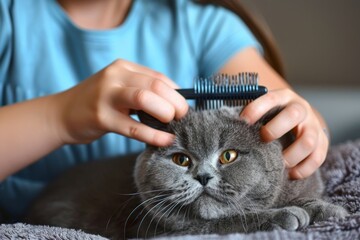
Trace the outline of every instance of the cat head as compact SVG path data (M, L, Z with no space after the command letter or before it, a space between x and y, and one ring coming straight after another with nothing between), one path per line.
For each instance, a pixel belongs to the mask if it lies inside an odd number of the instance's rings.
M277 140L267 144L261 141L259 133L260 127L272 117L267 115L254 125L249 125L238 118L242 108L223 107L216 110L196 111L190 110L186 116L178 121L173 121L167 125L157 123L157 128L174 133L176 137L174 142L171 146L159 148L150 146L138 157L135 172L135 181L143 201L147 201L149 209L158 207L169 211L169 215L174 214L181 215L185 210L197 218L206 219L221 218L258 209L271 205L279 192L279 185L284 173L284 166L282 158L282 146Z

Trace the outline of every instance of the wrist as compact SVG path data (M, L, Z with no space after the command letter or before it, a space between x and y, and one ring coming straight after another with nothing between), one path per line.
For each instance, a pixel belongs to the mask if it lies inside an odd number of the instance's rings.
M49 132L53 137L55 142L58 146L61 146L68 143L66 136L66 130L63 118L64 114L64 105L63 100L62 93L58 93L56 94L47 96L47 99L45 109L46 126Z

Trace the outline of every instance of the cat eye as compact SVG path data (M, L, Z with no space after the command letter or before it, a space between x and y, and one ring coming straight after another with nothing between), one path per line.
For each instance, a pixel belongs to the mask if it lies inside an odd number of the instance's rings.
M178 153L177 153L172 156L172 158L173 162L180 166L181 166L185 167L190 165L191 161L189 157L184 154Z
M237 151L233 150L227 150L223 152L220 156L219 160L221 164L227 164L232 162L236 159L238 155Z

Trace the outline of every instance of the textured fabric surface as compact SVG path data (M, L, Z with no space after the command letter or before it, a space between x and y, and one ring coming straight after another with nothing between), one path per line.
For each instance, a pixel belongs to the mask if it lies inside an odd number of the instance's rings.
M34 226L17 223L18 224L6 225L0 225L0 239L3 240L13 239L34 240L48 240L52 239L61 240L105 240L107 239L99 236L87 234L83 232L70 229L64 229L55 227L41 226Z
M330 239L360 239L360 139L355 141L345 143L332 147L324 164L321 169L322 175L326 182L326 191L330 201L343 206L350 211L350 215L344 219L330 219L326 221L318 222L301 231L295 232L290 232L282 230L277 230L270 232L259 232L248 234L231 234L222 236L216 235L186 236L159 238L158 239L190 240L207 239L256 239L263 240L290 239L294 240L313 239L321 240ZM12 225L0 225L0 239L57 239L61 240L66 239L80 239L98 240L105 239L98 236L86 234L80 231L52 227L38 226L32 226L20 224Z

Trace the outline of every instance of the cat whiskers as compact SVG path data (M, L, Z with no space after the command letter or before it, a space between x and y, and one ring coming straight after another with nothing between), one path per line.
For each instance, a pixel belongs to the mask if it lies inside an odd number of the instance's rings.
M240 204L238 203L238 199L236 199L233 195L229 194L229 190L228 188L226 192L223 188L222 190L216 189L211 189L215 194L218 199L219 197L223 200L220 201L226 201L226 203L232 206L233 206L233 208L237 209L237 212L241 212L243 214L237 215L240 217L240 221L245 232L248 232L248 225L245 211L244 210ZM227 184L230 188L231 191L235 192L234 188L231 184ZM243 216L244 220L243 222L242 218Z
M165 193L163 197L168 200L170 200L166 198L170 198L173 194L173 190L171 189L167 189L165 190L161 190L161 193L166 192L164 191L169 192L165 197ZM144 207L143 207L142 211L138 214L134 220L134 221L146 210L147 206L151 206L150 205L156 202L154 200L154 202L151 203L151 202L146 206ZM149 191L147 192L146 193L150 193L153 191ZM157 200L156 200L157 203L159 201ZM141 192L141 193L145 193L145 192Z
M150 223L149 223L145 233L145 237L146 239L147 235L152 223L159 213L163 212L164 209L168 209L172 204L171 203L167 205L163 208L161 207L166 203L168 202L164 199L164 200L160 206L158 203L158 208L154 214L151 215L153 215L150 221ZM156 233L156 229L158 224L161 219L160 217L160 219L156 225L155 231ZM150 213L150 209L148 213Z
M127 218L124 225L124 239L126 239L126 230L127 224L130 218L134 212L142 206L146 204L150 205L154 203L165 200L161 198L163 198L169 196L169 194L161 194L161 191L159 194L153 197L146 200L141 203L135 208L133 209ZM138 214L134 221L138 218L139 215L141 215L145 208L144 206L142 210L142 211Z
M139 225L137 229L137 238L139 238L139 234L140 232L141 226L146 218L153 210L154 209L158 207L161 208L161 206L169 200L170 199L164 198L166 199L163 199L158 202L152 207L149 209L145 215L141 220Z
M159 213L163 212L163 213L160 218L158 218L155 228L154 232L154 236L156 236L157 229L159 224L160 223L162 218L163 218L166 214L168 218L169 217L171 213L180 203L178 202L171 202L171 203L167 205L164 209L159 210L156 214L152 219L153 222L154 217ZM163 226L164 232L166 229L166 219ZM160 210L164 210L166 212L164 212ZM145 237L147 235L146 233Z
M240 206L234 198L230 196L229 197L226 201L227 203L231 205L240 212L243 214L238 215L243 228L245 233L249 232L248 231L248 226L246 214L244 210L242 209L241 204Z
M186 194L182 194L176 198L176 201L186 203L184 204L189 204L193 202L199 197L200 197L203 192L203 188L201 187L197 187L199 188L191 189L192 190L186 189Z
M105 229L107 230L114 216L115 216L122 212L122 211L127 204L131 200L136 197L142 194L154 193L158 192L171 191L171 189L161 189L157 190L153 190L141 192L131 193L123 194L119 193L115 193L116 195L123 196L133 196L127 200L117 208L117 209L111 216L107 222L106 227Z
M167 201L163 198L160 198L148 203L142 207L142 208L141 212L137 214L138 215L134 218L133 222L137 220L139 217L140 216L142 215L144 211L148 211L148 209L146 209L152 205L157 204L164 201L165 202Z
M177 202L176 204L171 207L171 208L166 211L160 219L161 221L161 218L165 216L166 213L166 217L167 221L166 219L164 223L164 228L166 228L166 225L168 218L169 220L170 215L175 208L176 210L176 208L180 203L181 205L181 202ZM182 203L182 207L184 204L186 203Z
M290 193L284 189L279 186L274 184L275 183L269 182L270 185L271 183L271 185L279 190L286 195L290 195Z
M247 199L246 204L250 207L248 207L251 211L251 213L254 213L256 217L257 223L257 229L260 229L261 223L260 225L260 220L258 210L251 200L245 195L244 197L246 201Z
M187 218L189 218L188 214L190 209L189 205L186 205L184 202L178 210L176 217L173 219L177 219L179 215L180 210L185 206L183 217L183 221L182 219L183 225L184 225L186 221ZM165 229L166 222L165 221L164 230L168 231L167 232L167 234L171 234L176 233L176 230L171 230ZM154 232L153 237L156 237L157 235L157 230L158 224L159 224L161 219L160 219L159 220L156 225ZM160 217L162 218L164 216ZM171 212L170 210L170 212L169 215Z
M250 220L249 217L251 218L251 215L248 215L246 207L248 205L247 201L251 203L250 199L245 195L247 194L242 194L240 193L241 191L231 184L223 180L222 184L220 189L211 189L216 198L222 199L222 201L224 201L239 213L237 216L238 216L244 230L244 232L248 232L250 230L249 227L250 226L248 221ZM253 211L258 222L259 224L259 216L258 211L254 208L252 208L252 213ZM242 198L246 200L245 204L240 204L239 195L240 194ZM250 224L252 223L251 221Z
M131 200L135 198L137 196L135 195L131 197L121 204L119 206L116 210L110 217L108 221L107 222L105 230L106 228L106 232L107 231L110 224L114 216L116 216L121 213L124 208L130 201Z
M180 212L183 208L184 207L185 207L183 211L182 226L186 226L185 225L186 222L190 222L190 214L191 206L189 204L183 203L182 204L178 210L176 215L174 219L178 219L178 217L180 213ZM196 219L192 219L191 222L196 222ZM156 235L156 228L155 231L154 238Z
M186 221L186 217L185 214L186 216L186 211L188 211L190 207L184 203L183 203L178 210L175 218L177 219L180 213L180 212L185 205L185 209L187 206L187 210L186 208L184 215L183 213L184 217L183 223L182 225L184 226Z
M172 191L172 189L160 189L156 190L152 190L141 192L131 193L126 194L116 193L117 195L124 196L134 196L144 194L152 193L161 192Z
M157 218L157 221L154 232L154 237L157 233L157 229L161 221L164 217L169 218L169 217L173 212L175 210L178 208L177 215L179 215L182 208L188 204L189 199L194 199L193 195L197 193L188 189L190 188L188 188L178 187L176 192L170 197L164 200L169 200L169 204L167 205L163 208L163 204L159 205L158 204L158 209L154 209L158 210L154 213L146 232L145 236L147 236L148 231L152 222ZM166 219L163 225L164 230L166 230L166 224L167 220ZM155 210L150 208L149 212ZM162 213L163 214L159 217L157 216L161 214ZM182 205L179 207L180 203ZM185 224L185 219L184 222Z
M158 218L155 228L154 235L156 235L156 233L158 226L161 221L162 218L166 215L167 219L169 217L173 210L181 204L182 204L181 208L178 210L178 214L180 210L188 201L188 197L183 198L189 194L184 194L190 189L186 188L176 188L177 192L168 199L166 200L172 201L168 205L161 209L162 205L160 206L159 207L158 211L153 214L153 216L147 229L145 236L146 236L150 226L153 221L157 216L159 214L163 213L160 218ZM166 220L164 223L164 231L166 228ZM173 200L176 199L176 201Z

